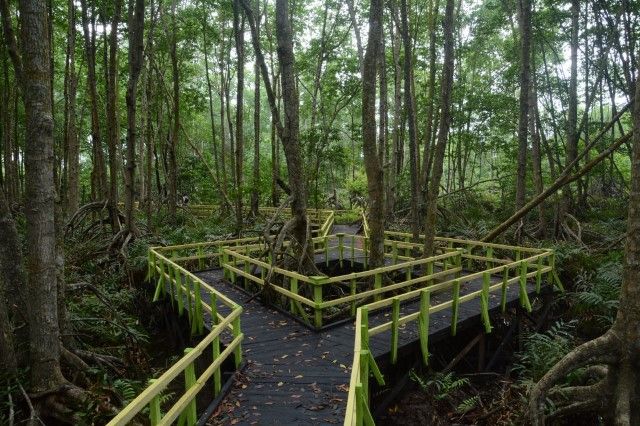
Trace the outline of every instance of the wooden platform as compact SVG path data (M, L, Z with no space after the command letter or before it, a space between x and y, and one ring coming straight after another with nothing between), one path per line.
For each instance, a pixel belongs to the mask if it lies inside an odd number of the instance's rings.
M243 307L242 330L244 334L243 351L247 366L208 424L342 424L344 417L354 342L354 326L352 321L318 332L312 331L289 316L261 303L224 279L221 269L196 273L199 277L238 303ZM448 337L451 324L451 313L447 310L431 316L429 333L431 346ZM479 299L459 305L458 331L468 327L481 325ZM370 344L374 356L378 358L388 356L390 337L389 332L372 337ZM417 339L417 328L415 321L402 329L399 336L399 348L411 344ZM374 326L390 319L390 310L370 313L370 325ZM509 286L507 294L507 304L511 306L520 302L517 286ZM480 289L482 283L478 280L461 286L461 295ZM498 311L500 307L500 294L490 294L490 312ZM417 301L402 304L401 312L415 312L419 309ZM451 298L448 294L443 293L432 296L431 304L435 305ZM530 284L529 291L533 294L534 286Z

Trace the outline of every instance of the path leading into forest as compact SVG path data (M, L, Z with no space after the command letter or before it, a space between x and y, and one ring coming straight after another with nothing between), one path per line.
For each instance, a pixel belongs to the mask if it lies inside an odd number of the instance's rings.
M343 422L347 398L354 343L354 320L320 331L313 331L286 314L263 304L223 278L222 269L199 272L198 276L243 307L241 322L244 335L243 354L246 365L208 424L338 424ZM446 310L430 317L429 344L433 346L450 335L451 311ZM460 305L457 330L481 324L479 297ZM390 349L390 332L373 336L369 344L375 357L387 356ZM417 322L413 322L400 329L399 349L418 340ZM370 325L374 326L390 319L390 309L370 313ZM519 303L518 286L508 286L507 305ZM480 289L482 283L480 279L461 286L461 295ZM500 309L500 294L491 294L489 298L490 313ZM401 305L401 314L419 311L418 300ZM435 305L451 298L449 294L441 293L432 296L431 304ZM357 230L344 226L336 226L333 231L349 233Z

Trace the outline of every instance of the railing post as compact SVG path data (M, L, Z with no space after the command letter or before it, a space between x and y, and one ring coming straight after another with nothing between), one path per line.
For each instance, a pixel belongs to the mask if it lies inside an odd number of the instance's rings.
M490 259L493 259L493 247L487 247L486 257ZM492 264L493 262L487 259L486 264L487 269L491 269L493 265Z
M198 334L202 334L204 327L204 320L202 312L202 306L200 289L200 285L199 281L195 280L193 282L194 296L194 300L193 313L191 321L191 334L194 335Z
M459 310L460 283L460 282L457 278L453 284L452 293L453 291L452 298L451 331L451 335L454 336L457 334L457 326Z
M336 233L338 240L339 262L340 267L342 268L343 266L344 246L343 245L344 236L344 233L338 233L337 235Z
M379 291L382 287L382 274L380 273L375 273L374 278L374 289ZM381 293L376 293L374 296L374 301L377 301L382 299Z
M203 248L201 245L197 247L198 264L199 270L203 270L204 268L204 257Z
M488 272L484 272L483 277L482 290L480 298L481 312L481 316L486 332L490 333L492 328L490 323L489 312L489 297L490 275Z
M225 279L229 279L229 272L227 268L224 266L228 264L228 253L226 253L224 246L220 246L219 249L219 259L221 259L220 264L223 270L223 278Z
M298 279L296 278L290 278L290 291L295 294L297 295L298 293ZM294 299L290 299L290 312L295 315L296 302Z
M325 255L325 264L328 268L329 262L329 247L328 240L329 240L328 236L326 236L324 237Z
M528 264L526 260L520 261L520 277L519 281L520 289L520 301L522 306L526 308L528 312L531 312L532 308L528 297L526 285L527 280Z
M313 298L315 306L314 309L314 324L317 329L321 328L323 319L322 316L322 310L321 305L323 301L323 282L325 278L321 276L313 276L309 278L313 281Z
M157 393L152 399L149 404L149 417L151 426L155 426L161 421L162 417L161 409L160 404L160 399L161 393ZM156 382L156 379L150 379L148 382L149 386Z
M184 308L184 302L182 292L182 280L181 275L178 269L176 264L172 267L176 288L176 296L178 308L178 314L181 316Z
M355 279L351 279L350 282L350 295L354 297L357 293L357 284ZM355 297L351 302L351 316L355 316L356 314L356 302Z
M212 331L218 322L217 313L217 297L215 293L211 292L210 306L212 311ZM216 396L220 393L221 389L221 369L219 368L215 370L213 375L214 379L214 396ZM220 340L218 335L213 339L212 344L212 362L216 360L220 355Z
M422 356L423 356L423 361L425 365L429 365L429 353L428 349L429 331L430 309L430 290L426 289L421 290L420 308L418 322L419 337Z
M187 425L191 426L196 424L197 420L196 399L194 398L187 406L183 414L185 418ZM186 367L184 371L185 377L185 391L188 391L196 384L195 367L193 362ZM188 348L184 350L185 355L192 351L193 348Z
M351 265L352 269L354 265L355 253L355 243L356 239L354 235L352 235L351 238Z
M506 312L507 292L507 288L509 277L509 266L505 265L503 269L503 279L501 289L501 311L502 313Z
M541 290L542 273L541 272L543 265L542 266L543 259L542 257L538 257L537 263L536 268L537 266L536 277L536 293L539 294Z
M395 297L392 302L392 314L391 337L391 364L395 365L397 361L398 343L398 333L399 325L398 325L400 310L400 299Z
M467 269L471 271L473 268L473 260L470 258L468 258L467 261ZM467 253L470 255L472 255L473 248L474 246L472 244L468 244L467 247Z
M234 360L236 369L239 368L242 361L242 353L241 344L239 343L234 350ZM238 337L241 333L240 315L232 321L232 325L233 329L232 332L234 339Z
M426 275L429 276L433 275L434 271L434 265L432 260L429 260L426 264ZM433 284L433 279L430 279L426 281L426 285L429 286Z
M369 347L368 324L368 312L367 308L361 308L361 341L360 364L360 379L362 384L363 390L364 403L368 408L369 384Z

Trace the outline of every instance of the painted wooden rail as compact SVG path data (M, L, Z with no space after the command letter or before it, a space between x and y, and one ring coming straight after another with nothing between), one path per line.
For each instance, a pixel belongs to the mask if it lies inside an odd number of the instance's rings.
M392 364L397 361L399 328L411 322L417 322L418 334L423 361L427 366L429 362L428 340L430 316L446 309L451 309L451 334L456 335L458 312L460 305L476 299L480 300L481 320L487 333L492 329L489 313L489 294L497 292L501 293L501 311L505 312L507 290L510 285L517 285L519 289L519 299L522 307L531 311L527 287L529 280L535 280L536 292L540 291L543 279L550 285L555 285L562 291L562 287L555 270L555 256L552 250L525 249L531 256L467 275L459 277L362 306L357 309L355 324L356 335L354 343L354 351L344 425L375 424L369 406L368 391L369 375L373 374L380 384L384 380L375 369L375 362L370 355L367 343L372 336L390 331L390 360ZM370 312L391 308L391 320L370 328L368 319ZM415 312L400 316L400 302L419 299L419 309ZM461 296L460 292L461 284L482 278L482 288ZM433 306L431 304L431 296L434 292L451 291L451 299ZM496 284L491 281L492 276L502 277Z
M157 280L154 301L168 294L180 314L187 313L191 327L192 334L202 334L205 329L205 310L211 320L211 329L194 348L187 348L184 355L158 378L149 380L149 385L107 424L111 426L127 424L148 407L149 424L154 425L169 425L176 422L180 425L195 425L197 421L196 395L205 389L214 398L221 392L222 382L222 373L221 368L224 361L233 356L235 367L239 368L242 358L241 343L244 336L241 331L240 318L242 308L223 294L217 291L196 276L161 253L159 248L150 248L148 262L149 280ZM185 388L184 392L163 414L161 405L162 395L173 381L182 376ZM200 375L196 376L195 362L206 352L211 361ZM221 334L227 330L231 332L231 340L224 348L221 341ZM229 312L226 316L217 311L218 302L227 307ZM202 290L209 294L209 303L202 300ZM212 389L208 389L211 378L213 382Z
M355 320L354 352L345 420L345 425L374 424L369 405L369 381L371 376L380 384L384 384L384 379L369 348L370 337L389 332L389 350L392 364L397 361L399 329L416 321L424 364L429 363L429 315L451 308L451 333L456 334L458 309L462 303L479 300L481 320L487 332L491 331L489 312L489 294L500 292L502 311L506 309L506 292L512 286L517 286L521 306L531 311L527 283L534 283L538 292L544 282L563 289L555 270L555 257L552 250L521 247L452 238L436 237L435 257L423 257L421 241L413 241L409 233L386 231L384 242L385 265L379 268L335 276L307 276L275 266L267 254L265 242L259 237L151 248L149 252L149 277L157 281L154 300L168 295L180 314L187 313L193 334L203 334L205 327L205 311L211 318L211 330L196 347L186 350L183 357L155 380L111 421L110 425L126 424L148 408L151 425L176 423L192 425L197 421L196 394L205 390L215 396L221 391L221 364L232 355L237 368L241 361L241 344L243 336L240 326L241 307L190 272L222 266L224 277L237 284L264 286L268 275L273 287L290 312L314 328L321 329L332 308L346 309ZM311 220L323 221L312 241L316 261L328 263L337 255L337 262L362 263L366 270L369 257L368 224L363 216L364 235L330 234L335 217L333 211L317 211ZM163 414L160 405L162 394L174 379L184 376L185 391ZM212 360L202 373L196 378L195 361L208 350L213 352ZM369 325L369 314L380 310L390 310L390 320L374 326ZM461 295L461 285L475 280L481 280L481 288ZM431 295L449 291L452 299L431 306ZM401 303L418 300L416 312L400 314ZM336 284L346 290L343 296L330 295L326 288ZM221 346L222 333L231 336L226 348ZM218 304L226 306L226 316L218 312ZM285 242L282 249L290 250L290 242ZM264 214L272 214L276 210L266 208ZM208 294L209 302L202 300L203 293ZM395 276L395 281L386 280L387 276ZM400 282L397 274L404 277Z
M397 242L388 242L392 250L384 255L393 263L379 268L330 277L322 276L308 276L275 266L268 260L260 260L250 255L256 250L262 250L261 245L250 245L221 248L221 263L224 270L224 276L236 284L242 284L246 289L250 282L260 287L264 286L267 277L271 276L272 289L288 300L290 313L317 329L322 327L329 308L340 306L350 306L351 315L355 315L356 306L366 299L380 300L385 293L404 291L408 289L432 284L438 280L461 273L462 250L454 250L429 258L414 258L397 254ZM339 263L350 261L353 265L354 258L365 259L366 266L367 251L359 246L366 247L366 238L359 236L347 236L351 244L345 244L346 234L337 234L329 236L313 238L316 254L324 254L325 263L329 263L329 251L337 249ZM341 297L327 298L324 288L333 284L343 284L349 288L349 294ZM384 285L385 274L404 272L406 280ZM414 278L415 268L424 268L424 272ZM335 240L338 244L330 245Z

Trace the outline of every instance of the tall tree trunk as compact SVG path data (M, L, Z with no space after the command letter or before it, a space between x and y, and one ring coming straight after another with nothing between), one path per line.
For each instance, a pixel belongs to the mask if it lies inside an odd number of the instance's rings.
M439 9L439 0L430 0L429 7L429 72L427 98L427 106L425 132L424 136L425 140L424 142L425 146L423 153L423 163L421 179L421 185L426 191L428 183L433 156L433 131L435 100L436 70L436 58L437 54L436 39L436 25Z
M145 7L144 0L135 0L130 2L128 12L129 42L129 78L126 95L127 115L127 148L125 174L125 227L128 233L137 234L134 218L135 185L135 172L136 164L135 160L136 152L136 140L137 136L136 123L136 102L137 86L143 62L143 40Z
M19 4L23 69L23 90L26 118L25 134L26 204L26 241L28 249L27 262L30 334L30 364L31 388L33 392L56 390L64 381L60 366L60 336L58 320L58 305L56 283L56 238L54 218L55 183L53 173L53 147L53 120L50 91L49 33L47 29L47 10L45 1L23 0Z
M236 129L235 164L236 200L236 231L239 236L243 227L243 189L242 187L243 181L244 135L244 34L244 20L239 2L241 0L234 0L233 5L233 22L237 60L236 113Z
M217 182L221 182L220 175L218 147L216 139L215 118L213 104L213 91L210 73L209 57L208 50L209 48L207 38L206 36L209 30L207 27L206 18L203 14L202 28L203 40L203 51L205 63L205 74L206 78L209 108L212 139L212 148L214 163L214 168ZM207 11L203 4L203 10ZM220 189L224 191L225 187Z
M365 171L367 176L368 202L369 209L368 216L370 244L369 261L369 268L382 267L384 260L384 193L383 170L376 143L376 74L378 59L381 48L383 17L383 0L371 0L369 14L369 31L366 51L364 57L362 76L363 87L362 92L362 137Z
M409 31L409 27L407 5L407 0L401 0L401 29L404 51L404 62L403 67L404 81L405 110L408 123L409 145L410 191L411 195L410 205L411 217L411 228L414 242L418 240L420 228L420 221L418 215L418 153L416 127L415 100L413 90L412 56L413 58L411 38Z
M77 210L79 205L79 143L77 131L76 114L76 104L77 78L75 70L75 49L76 27L76 10L73 0L68 0L68 11L69 23L67 45L67 60L68 74L67 95L65 101L67 102L66 121L66 129L65 127L66 139L65 144L67 148L66 163L66 210L67 214L71 214Z
M220 51L219 62L219 71L220 87L219 91L220 107L220 159L222 183L224 191L226 191L228 187L228 180L226 162L226 145L225 120L225 91L226 93L225 84L224 61L224 48L225 50L224 36L222 35L222 39L219 47ZM224 19L221 25L223 35L224 33Z
M536 120L537 88L535 75L536 71L535 62L535 52L532 48L531 55L531 59L532 77L529 89L529 134L531 135L532 155L532 164L533 178L536 194L540 194L544 191L542 169L541 138L540 131L537 127ZM546 222L544 205L542 202L538 207L538 230L537 234L539 238L544 238L546 231Z
M122 4L122 0L115 0L114 7L114 11L110 25L111 25L109 37L109 57L107 73L107 106L106 110L107 114L107 131L109 163L109 206L113 232L115 233L120 230L120 225L117 212L118 192L118 182L119 176L118 169L119 161L118 154L119 136L118 97L117 77L118 72L117 68L118 40L118 26L120 19Z
M256 60L254 67L254 147L253 151L254 156L253 161L253 186L251 194L251 211L253 216L257 216L259 207L260 193L260 134L261 127L260 123L261 117L261 111L260 74L259 65ZM261 21L260 6L260 1L256 0L255 7L257 14L257 22L258 38Z
M351 21L351 25L353 26L356 43L357 52L358 56L358 61L360 68L361 75L363 71L362 69L364 62L363 55L364 57L364 50L362 44L360 30L359 25L357 19L355 7L354 0L346 0L347 6Z
M518 17L520 36L520 84L519 107L518 146L515 210L519 210L525 203L526 190L527 148L528 150L527 139L529 108L529 99L531 48L531 0L518 0Z
M571 39L570 43L571 55L569 91L566 130L566 160L565 165L572 163L577 155L578 144L577 121L577 72L579 33L579 24L580 0L571 0ZM559 220L563 221L564 215L570 211L573 197L569 186L563 191L561 208Z
M171 134L171 138L169 146L169 166L168 175L169 179L168 186L168 208L170 220L176 222L177 184L177 175L176 152L179 138L180 120L180 100L179 71L177 53L177 37L176 10L177 0L173 0L171 8L171 24L172 28L170 46L170 53L172 68L173 94L173 105L172 114L173 118Z
M307 216L306 212L307 204L304 172L300 147L299 130L299 94L296 87L295 66L295 59L293 49L293 36L290 18L288 0L276 0L276 36L278 44L278 57L281 70L282 98L285 118L281 138L285 154L292 199L292 214L295 219L293 227L293 237L299 245L307 246L307 253L303 253L298 249L299 257L307 256L309 261L313 260L312 245L307 244L308 237L307 230Z
M95 19L94 13L92 9L91 21L92 27L91 32L89 26L89 18L87 4L87 0L80 0L81 7L82 23L84 35L85 53L87 64L87 82L91 107L91 132L93 161L92 180L92 184L94 195L99 198L108 198L107 179L101 136L100 123L98 113L98 102L96 74L95 41L96 32L94 23Z
M300 149L299 130L299 96L295 82L295 59L293 49L293 37L287 0L276 0L276 36L278 44L278 57L281 70L281 78L283 102L285 121L281 122L273 89L269 77L268 71L257 34L255 21L252 10L246 0L240 0L250 25L252 38L252 42L269 102L273 120L276 124L276 129L284 149L288 169L292 216L292 235L294 242L294 252L305 270L316 270L313 261L313 250L307 230L308 224L306 209L307 204L304 173Z
M443 163L451 120L451 95L453 83L454 61L454 43L453 36L454 14L454 0L446 0L445 15L443 23L444 41L444 60L442 74L441 93L440 97L441 113L438 132L438 136L435 148L432 173L426 199L425 238L424 255L432 255L434 251L434 241L436 229L437 202L441 178L443 173Z

